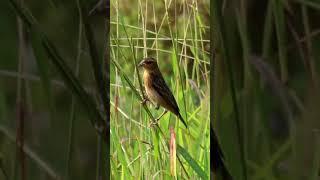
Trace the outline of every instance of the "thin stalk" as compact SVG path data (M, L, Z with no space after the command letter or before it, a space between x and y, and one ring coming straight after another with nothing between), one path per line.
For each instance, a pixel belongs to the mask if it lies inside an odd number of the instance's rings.
M310 28L308 14L308 10L306 6L307 5L302 5L302 12L303 24L305 33L306 41L307 56L305 59L309 72L311 81L314 88L318 88L318 84L317 75L315 67L314 56L312 50L312 41L310 32Z
M283 5L281 1L277 0L272 0L273 5L273 9L275 24L277 37L278 49L278 53L280 68L281 79L283 83L286 83L288 79L287 59L287 55L285 50L286 48L286 42L285 23L285 18Z
M24 90L23 88L25 83L23 79L19 78L18 80L17 78L17 93L16 100L17 120L16 131L17 135L16 136L17 154L18 160L20 167L20 176L22 180L26 180L26 168L25 155L23 150L24 146L25 116L25 99L23 94ZM26 40L23 22L18 15L17 20L18 25L19 45L19 52L18 71L20 75L24 73L24 65L26 61ZM21 0L19 2L22 6L23 4L23 0ZM19 174L17 172L14 176L14 177ZM17 166L16 165L15 170Z
M270 43L272 32L272 21L273 23L272 14L272 2L270 1L269 0L267 8L267 12L264 25L263 41L262 50L262 57L267 59L270 48L271 41Z
M74 139L74 130L75 110L75 98L73 95L71 98L70 115L69 126L68 145L67 154L65 176L66 179L70 179L70 167L71 159L73 151ZM75 75L76 77L79 76L80 63L82 44L82 39L81 41L82 35L82 18L81 13L80 4L79 0L77 0L77 4L79 16L79 23L78 30L79 28L78 37L78 45L77 49L76 66Z

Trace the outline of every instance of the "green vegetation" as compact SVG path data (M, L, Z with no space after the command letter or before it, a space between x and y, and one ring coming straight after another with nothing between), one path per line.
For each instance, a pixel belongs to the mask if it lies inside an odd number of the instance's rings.
M106 74L101 67L104 61L102 57L106 43L105 38L97 38L97 36L103 37L105 30L105 21L99 16L88 16L89 9L97 2L81 1L70 1L66 2L50 1L25 1L7 0L2 3L0 13L2 19L0 23L1 34L0 73L0 179L77 179L82 180L102 178L106 179L105 155L106 149L106 136L107 128L105 124L105 118L106 110L100 110L98 107L107 105L106 96L107 91L105 78Z
M224 154L226 165L236 180L252 179L281 180L319 179L320 153L319 128L320 110L319 78L320 42L319 34L320 3L316 0L263 0L259 1L237 0L224 1L220 0L205 1L187 0L162 1L124 0L112 0L110 4L111 12L110 35L106 37L105 19L97 15L87 16L96 1L26 1L19 6L15 0L5 0L0 7L0 179L77 179L81 180L105 178L108 171L113 179L172 179L168 146L170 141L169 127L173 127L176 135L177 151L176 169L177 179L210 179L210 160L215 160L209 153L209 141L210 109L213 116L212 121ZM163 112L150 105L142 105L142 90L141 73L135 65L145 56L155 57L165 78L177 101L182 115L189 125L189 132L172 113L166 114L156 126L148 127L151 122ZM106 125L107 106L110 101L110 149L106 145ZM110 100L106 93L107 75L104 67L109 62L110 66ZM108 37L110 41L110 48L107 53L108 62L102 57ZM111 168L107 169L105 159L109 154ZM17 146L16 141L25 143L23 150ZM208 60L212 54L213 61Z
M250 179L259 180L270 180L319 179L319 131L320 125L319 100L320 96L319 91L320 49L319 29L320 5L319 1L305 0L295 0L291 1L279 0L258 1L236 0L232 1L212 0L211 7L213 35L212 44L215 51L214 57L214 126L223 150L227 166L236 180Z
M210 44L209 40L209 1L185 1L181 0L171 1L151 1L111 0L111 32L110 39L111 45L110 56L111 60L110 77L110 99L111 107L110 111L111 155L111 179L153 179L172 179L170 172L170 162L168 146L170 135L169 127L173 126L176 134L177 152L177 175L179 179L210 179L210 156L209 152L210 142L209 127L210 123L209 112L210 105L209 100L210 94L209 90L210 80L209 60L210 56L209 51ZM154 106L148 104L147 106L141 105L143 88L141 80L141 71L135 67L143 58L150 56L156 58L165 79L172 91L180 108L181 114L188 123L190 132L178 120L173 114L167 113L159 122L158 126L148 127L153 118L157 117L162 113L162 109L156 110Z

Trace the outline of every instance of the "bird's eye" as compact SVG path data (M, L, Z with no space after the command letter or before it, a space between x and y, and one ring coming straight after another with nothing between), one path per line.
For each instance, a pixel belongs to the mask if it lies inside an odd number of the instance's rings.
M146 61L146 64L151 64L151 61Z

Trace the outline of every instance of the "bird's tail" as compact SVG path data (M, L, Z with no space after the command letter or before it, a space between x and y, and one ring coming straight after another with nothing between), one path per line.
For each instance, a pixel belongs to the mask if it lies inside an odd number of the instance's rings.
M188 127L185 121L182 117L180 113L178 113L178 116L179 118L187 129L188 129Z

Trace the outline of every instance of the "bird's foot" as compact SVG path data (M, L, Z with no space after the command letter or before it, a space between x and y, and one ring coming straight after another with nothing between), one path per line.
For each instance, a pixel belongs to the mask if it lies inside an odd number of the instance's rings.
M150 101L145 97L140 103L140 104L145 105L147 101Z
M159 119L158 118L156 119L155 120L154 122L153 119L149 125L149 129L150 128L154 126L159 124L158 123Z

